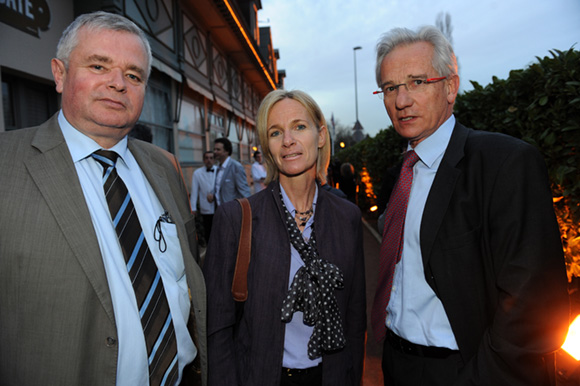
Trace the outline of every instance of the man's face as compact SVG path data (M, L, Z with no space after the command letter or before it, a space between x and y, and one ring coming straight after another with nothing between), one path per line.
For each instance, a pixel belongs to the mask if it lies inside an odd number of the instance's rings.
M209 169L210 168L214 165L214 154L212 153L205 153L203 159L203 160L205 167Z
M225 151L224 146L224 144L219 142L214 144L214 155L216 159L221 163L219 164L223 164L228 157L230 155Z
M70 54L68 70L62 61L54 58L51 64L57 91L62 94L62 109L67 120L77 129L93 139L106 149L112 147L129 132L139 117L143 106L146 87L148 62L146 51L139 37L131 33L102 29L90 30L83 27L79 32L78 44Z
M255 159L257 162L261 164L262 162L262 155L263 154L260 153L256 154Z
M385 97L384 102L386 109L396 131L410 142L413 147L429 136L451 116L459 84L459 77L453 75L439 82L425 85L421 92L409 92L405 86L400 86L389 99ZM419 42L408 45L399 46L392 50L384 59L381 65L381 84L399 85L406 82L410 79L426 79L440 76L432 66L433 48L431 44L424 42Z

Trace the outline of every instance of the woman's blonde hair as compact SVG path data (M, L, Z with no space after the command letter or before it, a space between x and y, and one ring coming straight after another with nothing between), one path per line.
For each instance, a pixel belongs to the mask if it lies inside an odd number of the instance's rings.
M268 137L268 117L271 110L275 104L284 99L291 99L301 104L309 114L319 131L326 126L325 118L320 108L311 96L304 92L299 90L285 91L287 90L273 90L262 101L258 110L257 119L257 129L260 143L264 157L267 173L265 184L267 184L274 180L278 180L279 176L279 172L269 148ZM322 148L318 149L316 176L317 180L322 183L326 182L326 176L331 154L331 142L327 128L326 133L326 141Z

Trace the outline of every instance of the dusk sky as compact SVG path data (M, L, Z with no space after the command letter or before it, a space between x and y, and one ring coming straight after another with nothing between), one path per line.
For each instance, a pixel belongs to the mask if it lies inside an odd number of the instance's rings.
M453 46L458 59L462 90L472 90L470 79L484 86L491 83L493 75L503 79L508 78L510 70L525 68L539 57L550 56L550 50L580 49L580 0L482 0L478 1L448 0L262 0L263 9L258 12L259 26L271 26L274 47L281 52L277 68L286 70L285 88L306 90L319 103L328 121L333 114L338 124L352 127L355 122L355 81L353 47L362 46L356 53L359 119L366 133L373 137L379 130L389 126L390 122L381 100L371 93L377 89L374 75L376 43L382 34L395 27L415 28L428 24L434 25L439 13L448 13L451 17Z

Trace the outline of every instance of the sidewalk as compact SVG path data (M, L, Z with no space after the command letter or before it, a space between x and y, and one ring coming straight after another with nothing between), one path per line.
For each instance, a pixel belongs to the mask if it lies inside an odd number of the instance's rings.
M367 340L365 366L363 377L363 386L383 386L383 379L381 367L382 349L382 345L376 342L373 335L370 322L370 315L378 279L379 265L379 254L381 238L376 229L376 225L374 220L365 220L363 217L363 239L365 258L366 282L367 310Z

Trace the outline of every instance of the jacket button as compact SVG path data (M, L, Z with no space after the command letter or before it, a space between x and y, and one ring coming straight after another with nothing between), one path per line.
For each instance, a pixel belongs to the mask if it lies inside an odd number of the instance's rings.
M116 344L116 339L112 337L108 337L106 340L106 343L107 347L114 347Z

